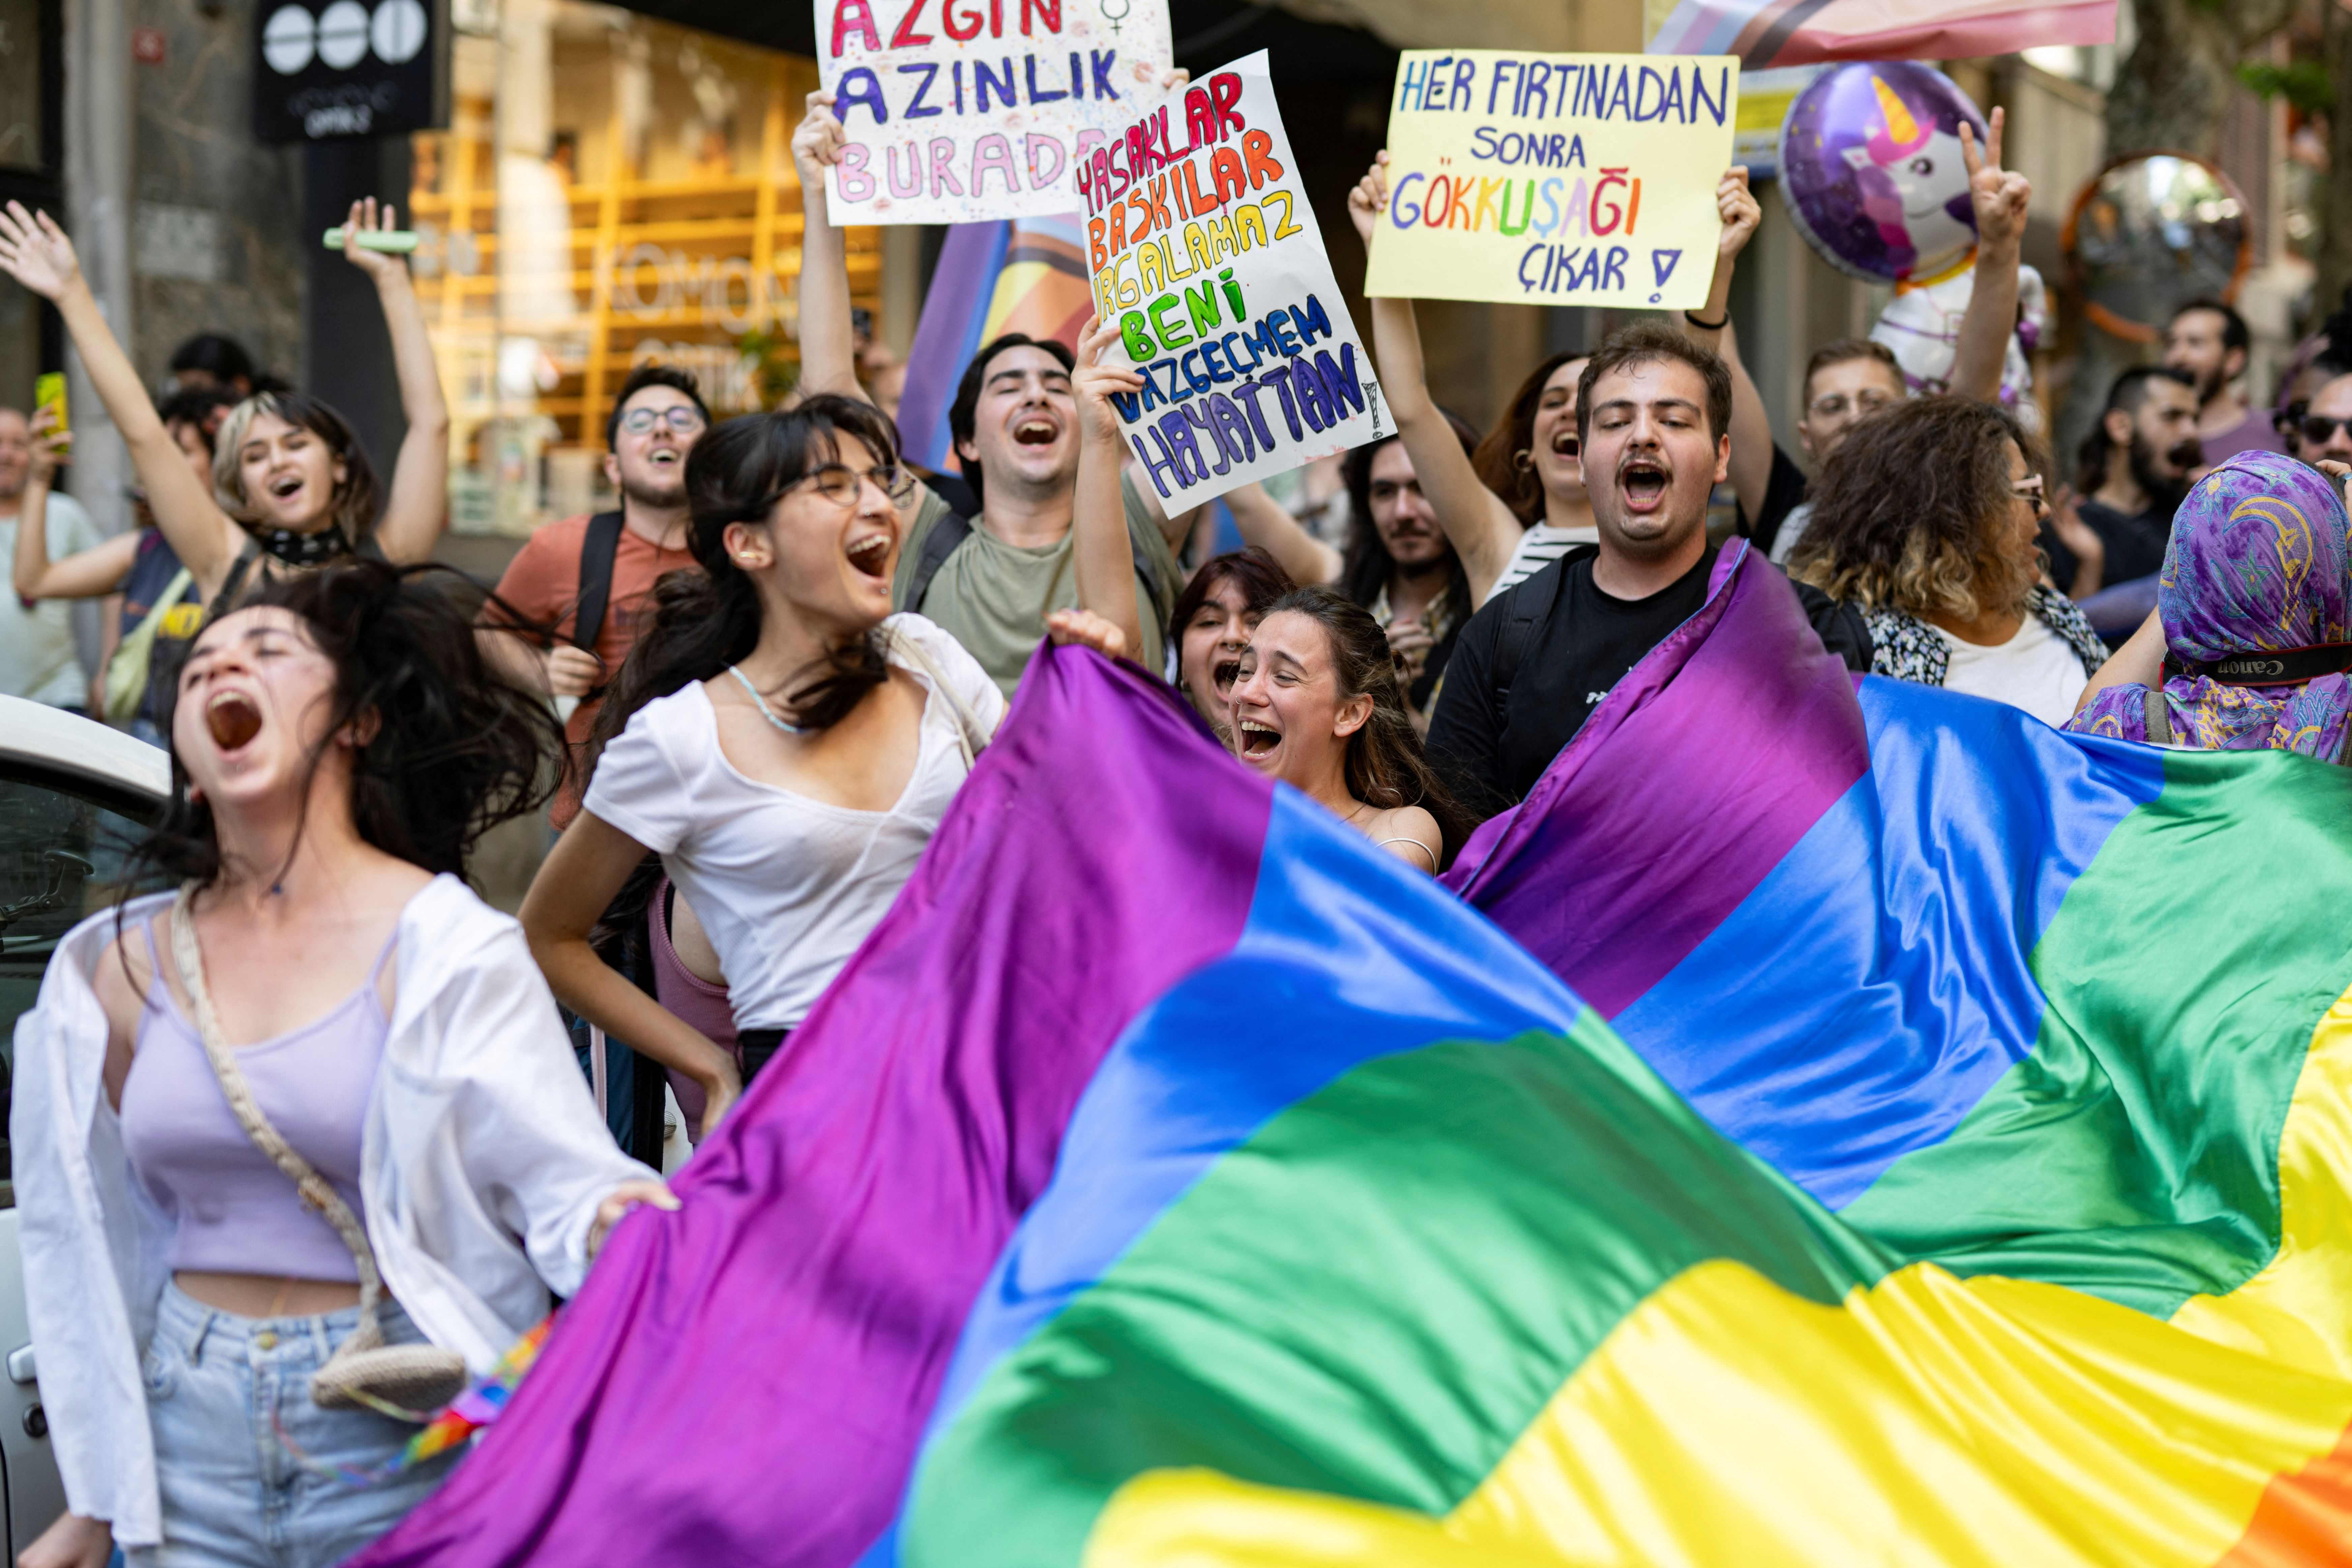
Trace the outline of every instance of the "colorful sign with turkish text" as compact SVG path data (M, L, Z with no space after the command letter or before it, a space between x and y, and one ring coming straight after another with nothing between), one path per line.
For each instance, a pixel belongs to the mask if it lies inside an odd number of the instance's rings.
M1128 437L1163 506L1173 511L1394 431L1330 266L1260 51L1193 82L1126 126L1077 170L1096 309L1120 325L1123 356L1144 373L1144 388L1114 399Z
M1156 100L1171 56L1167 0L814 0L821 78L847 135L843 158L827 174L829 215L836 225L945 224L1068 214L1076 205L1070 172L1112 132Z
M1409 51L1402 55L1389 131L1389 204L1375 229L1365 292L1370 295L1643 309L1688 309L1706 300L1720 227L1714 191L1731 157L1739 71L1732 58Z

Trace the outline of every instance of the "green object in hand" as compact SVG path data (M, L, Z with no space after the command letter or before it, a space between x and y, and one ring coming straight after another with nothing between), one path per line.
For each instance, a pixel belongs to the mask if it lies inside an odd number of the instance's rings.
M360 248L389 253L411 253L418 247L418 236L415 231L362 229L356 241ZM341 226L326 230L323 242L327 248L340 250L344 246L345 231Z

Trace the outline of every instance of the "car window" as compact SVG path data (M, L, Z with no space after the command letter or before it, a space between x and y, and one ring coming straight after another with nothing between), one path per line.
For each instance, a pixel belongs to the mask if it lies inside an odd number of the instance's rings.
M13 1168L6 1163L5 1116L14 1083L16 1020L35 1005L45 968L58 941L84 917L109 906L119 894L128 868L131 847L144 829L137 803L100 792L70 776L14 767L0 770L0 1206L13 1206Z

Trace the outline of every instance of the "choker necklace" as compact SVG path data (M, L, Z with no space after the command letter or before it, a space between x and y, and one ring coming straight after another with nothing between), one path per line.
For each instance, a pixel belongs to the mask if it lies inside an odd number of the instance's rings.
M796 735L807 733L806 728L788 721L778 716L770 707L759 691L737 666L730 666L728 671L739 683L754 702L762 717L772 726L781 731Z
M315 532L304 533L290 530L257 528L248 531L267 553L289 566L317 566L354 553L347 535L339 521Z

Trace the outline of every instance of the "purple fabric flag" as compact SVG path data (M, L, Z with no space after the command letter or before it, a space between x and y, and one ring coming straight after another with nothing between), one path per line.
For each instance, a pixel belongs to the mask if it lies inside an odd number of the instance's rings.
M1120 1031L1147 1003L1234 942L1250 912L1273 788L1223 756L1160 681L1087 652L1045 647L1038 654L1001 729L892 910L793 1039L676 1182L680 1212L639 1211L624 1221L504 1415L440 1491L354 1563L355 1568L476 1568L531 1563L843 1565L856 1560L887 1525L967 1312L1017 1222L1048 1181L1073 1105ZM1184 837L1135 827L1179 817L1212 827Z
M1751 890L1868 766L1867 743L1850 672L1819 643L1789 582L1738 542L1720 554L1709 601L1616 685L1518 806L1482 826L1444 880L1539 957L1605 1016L1612 1017L1680 963ZM1626 788L1623 767L1587 765L1605 749L1612 758L1640 757L1642 775L1654 780L1716 778L1722 787L1706 795ZM1723 790L1754 804L1753 811L1723 811ZM1572 877L1577 897L1559 896Z

